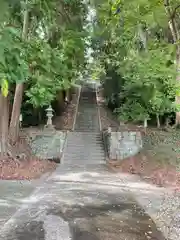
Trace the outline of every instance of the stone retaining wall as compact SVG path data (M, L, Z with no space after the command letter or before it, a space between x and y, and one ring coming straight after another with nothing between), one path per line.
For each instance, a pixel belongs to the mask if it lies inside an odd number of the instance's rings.
M57 131L52 134L44 134L36 135L36 136L31 143L32 150L36 156L37 156L42 159L60 159L62 154L66 138L66 132Z
M105 147L106 151L107 149L109 159L114 160L121 160L128 157L136 155L142 149L143 145L142 137L140 132L132 131L127 131L115 132L108 131L104 132L103 136Z

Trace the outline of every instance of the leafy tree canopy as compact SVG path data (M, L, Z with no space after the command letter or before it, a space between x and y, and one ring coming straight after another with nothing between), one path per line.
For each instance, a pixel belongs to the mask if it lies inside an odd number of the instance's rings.
M166 1L160 0L115 0L113 1L103 0L100 2L92 1L91 4L96 13L96 18L93 24L94 30L91 39L92 47L94 50L94 59L101 62L101 68L106 70L106 74L107 78L104 78L104 84L107 100L107 102L116 103L113 108L118 112L120 119L135 121L150 119L154 115L158 116L173 112L178 110L179 106L175 101L175 97L179 91L179 84L176 80L177 73L175 64L176 54L176 47L180 42L175 42L170 28L172 19L177 25L177 29L180 29L180 23L176 21L180 13L180 10L178 1L168 1L168 7L173 15L168 15ZM116 74L116 77L109 73L113 70ZM111 76L111 85L108 84L110 74ZM116 95L116 101L114 98Z
M84 62L84 40L86 36L83 26L83 22L86 14L86 6L79 0L69 1L65 0L60 2L56 0L26 0L22 1L14 0L3 0L1 9L2 13L0 21L0 35L1 39L0 46L0 80L7 79L9 85L20 82L26 82L28 87L26 91L29 100L35 107L47 105L55 98L57 91L69 88L77 78ZM23 30L26 26L26 39L22 38ZM26 13L27 19L24 19Z

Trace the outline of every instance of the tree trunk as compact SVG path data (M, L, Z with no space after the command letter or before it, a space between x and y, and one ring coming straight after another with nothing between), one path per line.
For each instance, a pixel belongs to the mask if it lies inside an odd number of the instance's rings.
M21 108L22 103L23 91L24 88L23 83L20 83L16 85L14 100L13 105L11 118L10 125L9 133L12 141L13 143L17 141L19 133L19 120ZM22 35L22 39L26 39L28 34L28 33L29 13L27 5L28 5L28 0L26 0L26 9L24 13L24 18Z
M165 121L165 127L168 128L169 126L170 120L168 116Z
M144 131L146 134L148 124L147 121L146 117L144 120Z
M23 84L17 84L16 87L14 99L12 112L10 126L9 133L12 143L15 143L17 141L19 133L19 122L21 106L22 102L23 90Z
M62 115L61 114L64 107L64 103L63 92L61 89L58 94L57 100L58 102L58 115Z
M164 0L164 5L169 21L169 26L173 39L175 45L176 43L176 60L177 78L177 82L178 86L180 82L180 41L180 34L178 26L176 19L176 12L177 10L180 6L178 6L173 10L172 8L169 0ZM180 125L180 112L176 112L176 126L179 125ZM176 104L179 105L180 105L180 96L176 96Z
M180 46L177 46L176 58L176 62L177 76L177 80L179 84L180 82ZM180 112L176 112L176 126L179 125L180 125ZM176 96L176 103L178 106L179 108L180 104L180 96Z
M66 101L69 103L71 100L71 92L69 87L66 91Z
M156 115L157 128L160 128L161 124L160 126L160 121L159 114L156 114Z
M0 107L1 111L0 126L0 137L1 152L1 156L2 156L6 155L7 151L8 136L9 120L9 97L4 97L1 93L0 96Z
M138 25L138 32L139 38L143 44L144 50L147 51L147 35L145 31L143 29L141 25Z

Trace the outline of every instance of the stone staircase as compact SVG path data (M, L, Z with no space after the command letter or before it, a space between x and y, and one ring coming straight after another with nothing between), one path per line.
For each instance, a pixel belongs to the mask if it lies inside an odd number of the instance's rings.
M81 165L98 164L102 164L104 163L105 155L102 140L100 133L92 132L69 132L67 138L67 142L64 151L64 156L62 162L62 163L76 165L76 164Z
M80 96L78 110L76 119L75 128L74 130L78 132L99 132L100 130L99 119L98 112L98 108L96 98L96 92L94 87L92 86L86 85L82 87L82 88Z
M82 87L80 96L78 109L75 126L74 132L68 132L66 144L64 150L64 155L62 160L62 164L80 165L99 164L105 163L105 156L104 147L100 130L98 110L96 99L96 92L94 86L86 85Z

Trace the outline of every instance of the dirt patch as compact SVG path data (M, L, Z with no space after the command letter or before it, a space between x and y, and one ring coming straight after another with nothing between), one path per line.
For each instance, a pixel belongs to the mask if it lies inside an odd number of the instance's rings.
M135 174L139 175L142 179L162 187L170 187L180 191L180 177L179 168L180 164L179 153L180 150L178 146L180 141L180 135L179 131L177 132L168 132L149 129L144 137L144 147L142 152L135 156L120 161L116 161L110 160L109 165L112 169L116 171L128 173Z
M76 110L78 102L79 93L79 89L77 86L74 91L75 91L72 96L72 100L66 107L64 111L61 116L57 116L54 120L53 123L56 129L59 130L67 130L71 131L73 128L74 120L76 112Z
M25 180L36 179L40 177L44 174L48 172L52 172L56 167L57 166L55 163L45 160L31 159L27 161L23 161L23 162L12 159L8 157L4 157L6 158L0 159L0 179L7 180Z
M171 165L162 165L157 162L149 153L145 152L137 155L133 157L128 158L121 161L116 161L110 160L109 162L109 166L115 171L126 173L135 174L139 175L142 179L146 181L157 185L161 187L171 187L175 188L180 189L180 175L177 171L175 166Z

